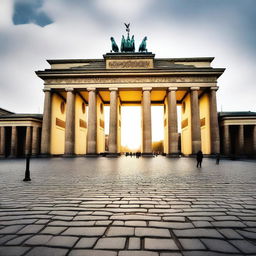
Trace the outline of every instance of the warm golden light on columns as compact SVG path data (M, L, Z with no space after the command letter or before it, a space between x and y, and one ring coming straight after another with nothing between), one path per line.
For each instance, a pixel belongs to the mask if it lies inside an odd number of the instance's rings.
M97 147L96 149L97 143L97 121L96 102L96 89L94 88L88 88L89 93L88 112L88 124L87 143L87 154L96 154L97 152Z
M178 138L177 119L177 110L176 93L177 87L169 87L168 90L167 100L168 112L168 154L178 154Z
M210 123L211 149L211 153L214 154L219 153L220 151L220 139L219 135L218 116L217 109L216 92L218 89L218 87L211 87L210 90Z
M68 88L66 89L67 93L67 97L66 112L66 118L65 137L65 155L73 155L74 153L74 149L75 129L75 103L74 98L75 100L74 89L72 88Z
M142 130L142 134L143 132L142 139L143 137L142 146L142 153L147 154L152 154L152 137L151 118L151 87L145 87L143 88L142 103L142 120L143 118L142 125L143 123Z
M44 89L45 96L44 103L44 108L43 119L42 128L41 147L41 154L50 154L50 146L51 128L51 110L52 106L51 97L51 89Z
M192 136L192 154L196 154L200 149L201 151L201 139L200 120L199 110L198 97L198 90L201 88L197 87L191 87L191 122L192 128L191 126L192 132L191 130Z
M118 98L118 88L110 88L110 111L109 130L109 152L110 154L114 154L118 153L117 140L118 142L118 106L117 102Z

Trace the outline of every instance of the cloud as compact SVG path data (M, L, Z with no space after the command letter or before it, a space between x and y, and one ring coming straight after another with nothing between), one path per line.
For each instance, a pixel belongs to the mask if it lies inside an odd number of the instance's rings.
M245 10L249 10L249 5L242 8L243 1L236 0L237 5L230 5L228 1L215 1L216 7L212 4L206 4L202 5L202 1L160 1L150 0L134 1L125 1L97 0L93 1L75 0L44 0L37 10L44 13L54 22L44 27L33 24L27 24L16 26L11 22L14 11L14 2L10 0L1 0L0 11L0 56L2 65L0 73L1 80L0 87L0 95L1 107L17 112L24 112L28 113L42 111L43 107L43 81L36 76L34 71L50 68L45 59L64 58L102 58L102 54L109 52L111 47L110 36L114 36L118 44L120 44L122 34L126 34L123 22L131 22L131 34L135 34L136 50L145 35L148 36L147 46L148 50L156 53L156 57L186 57L215 56L214 67L221 67L228 68L219 80L220 89L217 96L219 109L222 105L225 110L249 110L256 111L253 95L255 95L254 77L256 64L255 57L255 45L252 45L254 31L249 20L253 23L256 16L250 14L248 19ZM194 6L191 2L200 2L201 5ZM241 7L241 13L236 8Z
M40 26L43 27L47 25L52 23L52 20L42 11L40 9L44 1L40 0L35 0L31 1L25 0L16 0L14 4L13 22L15 25L26 24L32 23Z

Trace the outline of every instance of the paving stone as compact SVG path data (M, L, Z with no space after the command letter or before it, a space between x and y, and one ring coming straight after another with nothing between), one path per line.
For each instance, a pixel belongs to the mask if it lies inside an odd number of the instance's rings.
M232 253L239 253L239 252L236 248L226 241L217 239L202 239L202 241L206 246L208 248L213 251L221 252Z
M178 222L185 222L185 217L181 217L171 216L166 216L162 218L164 219L163 220L167 221Z
M102 236L104 233L106 229L106 227L73 227L69 228L61 234L63 235L86 236Z
M72 248L77 241L78 239L78 237L68 236L55 236L49 240L46 245L48 246L57 247L63 247Z
M182 256L182 254L181 253L173 252L164 252L159 254L161 255L159 256Z
M8 241L18 236L14 235L6 235L1 237L0 238L0 245L2 245L6 243Z
M46 255L55 256L66 256L68 252L68 250L66 249L57 248L41 247L35 247L25 256L48 256Z
M179 230L175 230L173 231L177 237L186 237L190 238L196 237L196 238L200 237L219 238L223 238L223 237L217 230L209 229L204 229L200 228L202 229L195 229Z
M125 226L135 226L140 227L138 226L144 227L142 226L147 226L146 221L125 221Z
M138 215L140 214L135 215L129 214L131 215L114 215L110 217L110 219L117 220L161 220L161 217L157 216L145 215Z
M99 237L87 237L85 238L81 238L75 246L76 249L79 248L77 249L82 248L92 248L96 242L98 238Z
M26 241L25 244L28 245L44 245L53 237L49 235L36 235Z
M67 255L70 256L117 256L117 252L112 251L100 250L73 250Z
M35 234L37 233L44 228L44 225L29 225L20 230L17 234Z
M58 235L62 232L68 228L66 227L54 227L48 226L39 233L41 234L47 234L54 235Z
M244 253L247 254L254 254L252 253L256 254L256 245L250 242L243 240L230 240L229 242L231 243L240 250Z
M23 226L25 225L15 225L11 226L5 227L0 230L0 234L15 234L20 230L25 227Z
M149 238L145 238L145 249L150 250L178 250L178 248L174 241L175 240L169 239L161 239Z
M130 250L139 250L141 246L141 243L140 238L132 237L130 238L129 239L128 249Z
M126 240L126 238L100 238L97 242L94 248L97 249L124 249Z
M228 239L242 239L242 236L234 230L232 229L218 229L218 231Z
M198 228L203 228L212 227L212 224L210 222L206 221L194 221L192 222L195 227Z
M106 235L109 236L134 236L134 228L128 227L110 227Z
M230 228L228 227L237 228L242 228L247 226L243 223L238 221L217 221L215 222L211 222L212 225L216 227L221 227Z
M32 236L30 235L23 235L19 236L14 236L16 237L12 239L7 242L6 245L20 245L26 240Z
M170 233L168 229L151 228L135 228L135 236L144 237L171 237Z
M244 237L248 239L252 239L256 240L256 233L252 232L245 231L239 230L236 231Z
M24 253L28 251L30 249L29 247L13 246L0 246L0 255L3 256L19 256L24 255Z
M182 223L176 222L166 222L168 221L163 222L153 221L149 221L149 226L152 227L161 227L175 229L183 229L194 228L194 227L191 223L181 222Z
M206 249L206 248L199 239L179 239L179 241L184 249L187 250L202 250Z
M157 252L145 251L137 251L131 250L133 251L119 251L119 252L118 256L158 256L158 253Z

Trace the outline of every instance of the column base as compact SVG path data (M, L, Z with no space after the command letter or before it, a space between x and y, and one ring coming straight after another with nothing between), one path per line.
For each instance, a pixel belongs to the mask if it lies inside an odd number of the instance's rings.
M75 156L75 154L64 154L63 157L66 158L74 158Z
M83 156L90 158L91 156L92 158L95 157L99 157L99 154L95 153L88 153Z
M166 157L171 158L180 158L181 157L181 153L177 152L178 153L170 153L166 154Z
M48 153L46 155L45 153L43 154L37 155L37 157L46 158L52 157L52 155Z
M153 153L151 152L147 153L145 152L140 154L142 155L140 156L145 157L153 157Z
M121 154L119 153L113 153L109 152L111 153L106 153L106 157L113 158L115 158L121 156Z

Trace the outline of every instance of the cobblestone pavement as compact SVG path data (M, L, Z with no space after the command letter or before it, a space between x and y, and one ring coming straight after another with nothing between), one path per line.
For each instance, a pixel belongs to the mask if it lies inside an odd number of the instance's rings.
M185 256L218 255L256 255L256 161L235 161L223 160L216 166L213 159L204 159L202 169L195 168L195 160L187 158L171 159L162 157L141 159L121 157L116 159L103 158L31 159L31 182L23 183L25 160L0 160L0 256L16 255L43 256L49 255L58 256L64 255L73 256L172 256L181 255Z

